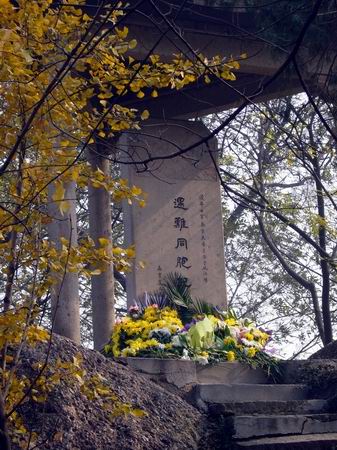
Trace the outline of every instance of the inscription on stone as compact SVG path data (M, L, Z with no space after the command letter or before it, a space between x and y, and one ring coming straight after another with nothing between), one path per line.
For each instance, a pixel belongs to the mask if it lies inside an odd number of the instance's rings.
M159 265L157 269L158 277L158 287L160 287L162 283L162 269L160 265Z
M201 194L199 195L200 217L200 225L202 254L202 269L203 281L208 284L208 276L207 253L207 247L206 243L207 239L206 234L206 222L207 218L205 216L205 212L204 208L205 204L205 194Z
M190 270L192 266L187 255L188 253L188 244L187 238L178 236L176 239L176 244L175 248L177 251L176 263L175 268L182 272L184 271L180 269ZM175 217L174 224L175 228L179 230L179 233L189 228L186 223L186 219L183 217ZM186 211L189 209L185 205L185 197L178 197L174 199L174 208L181 210Z
M128 276L127 283L128 298L129 304L138 295L158 289L162 283L163 278L170 272L180 272L191 285L192 296L204 299L214 304L225 306L226 298L222 220L220 190L212 160L209 155L209 150L217 152L216 143L213 139L208 145L199 145L182 156L173 159L155 160L149 163L145 172L140 164L136 166L126 165L127 172L123 174L131 183L142 188L148 195L146 208L126 205L124 212L126 224L126 244L136 244L136 261L135 270ZM147 156L166 156L176 152L178 148L184 148L198 141L209 132L202 123L189 121L177 121L163 124L152 123L146 129L143 137L141 133L132 135L122 141L122 146L126 148L131 159L140 161ZM137 261L145 261L145 269L138 268Z

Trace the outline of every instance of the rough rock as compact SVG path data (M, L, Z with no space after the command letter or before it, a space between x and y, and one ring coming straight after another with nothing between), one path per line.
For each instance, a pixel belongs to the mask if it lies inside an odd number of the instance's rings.
M46 403L37 403L30 400L20 407L20 412L27 427L39 434L39 443L36 449L43 450L157 450L191 450L197 448L204 429L204 418L198 411L180 397L171 393L127 367L106 358L97 352L77 346L70 340L55 335L50 350L49 361L50 365L58 358L69 362L79 352L83 358L83 366L89 375L100 374L106 378L108 383L120 400L131 403L135 407L140 408L148 414L144 417L136 417L129 414L111 418L96 401L90 401L81 393L79 384L70 384L64 379L49 395ZM20 371L34 377L33 364L38 361L44 363L48 346L41 344L34 349L26 348L23 353Z
M311 398L316 398L327 399L327 408L323 408L327 411L337 413L337 360L319 359L310 359L305 361L293 361L287 365L287 369L285 373L285 382L289 382L290 378L293 383L301 383L308 386L308 392Z
M336 359L337 361L337 341L334 341L322 348L313 354L311 355L309 359Z

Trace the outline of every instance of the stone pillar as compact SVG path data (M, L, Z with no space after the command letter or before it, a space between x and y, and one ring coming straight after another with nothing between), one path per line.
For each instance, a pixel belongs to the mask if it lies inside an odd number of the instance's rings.
M53 329L54 332L71 339L77 343L80 343L80 315L78 274L66 272L63 276L61 273L61 279L52 287L51 298ZM73 182L68 182L64 184L65 192L63 199L69 203L69 210L62 215L59 208L59 203L52 200L52 198L55 188L54 184L49 185L48 197L49 195L48 213L52 221L48 226L48 232L50 240L55 243L57 249L60 250L62 245L59 239L62 237L70 241L71 246L77 246L77 240L76 201L76 184Z
M100 350L109 340L111 336L114 319L114 286L113 267L112 264L105 267L105 271L98 275L93 275L91 279L92 293L91 291L94 348ZM98 238L105 238L110 242L106 248L108 252L112 253L112 232L111 209L111 198L110 193L103 188L96 188L89 184L88 191L89 224L90 234L96 245L99 245ZM109 160L102 157L92 148L87 151L88 160L94 170L100 169L106 175L110 176Z
M140 187L148 194L147 205L144 209L134 205L125 205L124 216L127 245L136 244L136 258L134 270L127 278L128 303L131 304L136 296L158 289L165 274L177 271L189 279L193 296L204 299L212 304L226 307L226 301L223 225L221 207L220 185L208 149L216 154L217 144L215 138L207 144L202 144L185 154L172 159L158 160L149 163L145 172L142 164L124 165L124 176L128 178L130 183ZM183 121L171 121L160 124L152 123L147 125L137 134L126 134L120 142L121 151L131 160L137 162L149 157L166 156L199 141L210 132L201 122ZM146 264L144 269L139 267L140 260Z

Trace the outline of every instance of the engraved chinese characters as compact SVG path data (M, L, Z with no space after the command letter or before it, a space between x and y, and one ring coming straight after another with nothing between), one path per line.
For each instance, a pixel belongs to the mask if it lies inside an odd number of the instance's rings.
M177 249L179 253L176 259L176 264L175 269L189 269L192 267L189 262L189 259L186 254L188 250L188 243L187 238L178 236L176 239L176 244L175 249ZM179 233L189 228L184 217L174 217L174 227L179 230ZM185 197L177 197L174 201L174 208L181 210L186 211L189 209L185 205ZM185 251L185 253L182 257L182 252L183 248Z
M200 217L200 230L201 234L202 258L202 269L203 281L208 284L208 275L207 256L207 252L206 247L207 249L206 240L206 234L205 213L204 209L205 201L204 203L205 198L205 194L201 194L199 195Z
M136 244L136 259L135 270L128 276L127 287L129 304L138 295L158 289L165 275L171 272L178 272L188 279L193 297L203 298L213 304L225 306L226 300L223 239L220 189L209 151L216 152L216 140L210 140L207 145L199 145L180 157L161 160L157 157L170 155L177 152L177 148L183 148L201 140L209 132L201 122L175 121L161 125L153 124L146 127L144 135L140 133L129 136L123 143L132 159L141 161L150 155L158 158L147 164L147 170L142 172L143 166L127 166L128 172L124 176L129 179L130 183L141 187L148 195L146 208L126 205L124 212L126 223L127 244ZM136 266L139 261L145 261L145 269Z

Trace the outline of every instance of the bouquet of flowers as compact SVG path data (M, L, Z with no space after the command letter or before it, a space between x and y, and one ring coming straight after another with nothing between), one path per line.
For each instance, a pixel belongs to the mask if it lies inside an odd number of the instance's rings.
M216 316L210 315L200 316L194 319L191 323L185 324L184 328L172 338L172 347L181 349L181 354L184 359L190 359L198 361L201 364L224 361L234 361L236 360L247 363L252 366L268 368L276 363L275 359L269 354L268 345L271 341L271 332L258 327L253 322L248 319L238 319L235 315L233 311L221 312Z
M258 327L249 319L238 318L233 311L221 311L204 301L198 300L194 301L189 294L189 289L182 285L182 280L175 274L175 278L168 279L167 289L155 294L146 294L145 299L139 299L129 310L127 315L116 322L110 342L106 345L104 350L106 354L116 357L126 357L131 356L176 358L194 360L201 364L205 364L223 361L241 361L255 367L261 367L270 371L277 368L277 360L268 352L268 345L271 341L271 332Z
M127 316L118 321L115 325L112 337L110 343L103 348L107 354L112 353L114 357L139 356L153 355L154 352L169 350L172 348L172 339L184 326L179 318L177 311L169 307L159 308L157 304L154 304L142 309L136 305L130 308Z

